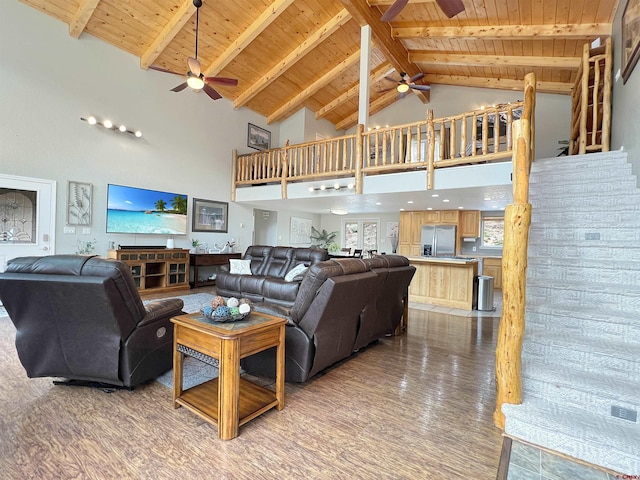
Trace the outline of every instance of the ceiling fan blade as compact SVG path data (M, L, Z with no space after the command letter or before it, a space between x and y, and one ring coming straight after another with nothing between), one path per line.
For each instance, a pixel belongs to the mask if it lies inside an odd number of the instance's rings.
M394 87L387 88L382 90L379 90L379 93L385 93L392 90L396 90L397 87L394 86Z
M238 84L238 80L233 78L219 77L205 77L205 79L204 79L206 83L212 83L220 85L229 86L237 86Z
M152 65L148 67L149 69L157 71L164 73L175 74L173 75L183 76L182 74L178 73L159 67Z
M203 88L204 91L211 99L216 100L222 98L222 97L216 90L209 86L210 85L205 84Z
M465 10L464 3L463 5L462 0L435 0L438 5L446 16L449 18L451 18Z
M384 79L385 79L392 82L397 83L398 81L398 80L388 76L385 76Z
M392 21L408 3L408 0L396 0L386 12L381 16L381 21L388 22Z
M172 89L170 90L174 92L179 92L183 90L187 87L187 82L185 82L177 86Z
M201 69L199 61L195 58L193 57L189 57L188 60L188 65L189 69L193 75L197 77L200 75Z
M415 90L424 91L428 91L432 88L428 85L410 85L410 88Z
M409 82L412 83L424 77L424 73L421 72L413 76L409 79Z

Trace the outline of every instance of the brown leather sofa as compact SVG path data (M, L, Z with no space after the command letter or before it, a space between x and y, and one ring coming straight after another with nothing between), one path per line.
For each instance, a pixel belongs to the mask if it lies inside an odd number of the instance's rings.
M129 268L118 260L78 255L54 255L43 257L23 257L10 260L5 273L0 274L0 298L16 328L16 346L19 358L29 377L62 377L72 381L131 388L156 377L172 368L173 326L169 319L182 313L183 302L179 299L160 300L143 305Z
M218 273L216 280L216 289L218 294L225 297L247 298L258 303L265 302L286 307L292 307L296 300L301 281L301 277L289 282L285 280L286 274L297 265L302 264L308 267L328 258L327 250L315 248L301 248L278 246L274 247L270 246L255 245L247 248L242 260L250 260L251 275L243 275L226 272Z
M324 369L348 357L361 348L394 331L401 322L409 284L415 272L415 267L411 266L406 258L398 255L385 255L368 259L334 259L313 264L302 279L294 304L289 307L268 302L255 305L257 310L284 317L288 320L285 341L285 375L288 382L303 382ZM246 358L242 362L243 368L249 373L260 376L274 377L275 350L271 349Z

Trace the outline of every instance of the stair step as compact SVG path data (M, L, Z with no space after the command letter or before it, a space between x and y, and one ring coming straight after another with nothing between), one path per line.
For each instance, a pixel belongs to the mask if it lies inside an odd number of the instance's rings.
M589 195L599 195L605 192L612 193L617 192L620 194L629 194L634 193L637 188L637 181L635 176L628 176L623 179L613 182L604 183L597 178L590 182L584 182L562 185L535 183L530 184L529 192L532 197L539 195L558 197L575 197Z
M547 335L551 337L558 333L562 335L595 336L605 341L636 346L640 343L640 325L636 320L638 315L634 312L613 312L609 310L602 310L585 307L570 308L560 304L545 301L541 303L528 302L525 313L526 325L536 329L540 335Z
M610 193L604 192L600 195L588 196L582 198L578 197L571 204L567 202L558 202L557 198L543 195L530 195L530 202L534 211L537 209L556 209L560 210L587 209L591 208L597 211L608 211L631 208L636 208L640 203L640 194L637 190L627 195L620 195L617 193Z
M567 242L539 241L534 237L529 239L528 256L549 257L562 257L578 259L610 259L614 261L636 261L640 256L640 246L632 241L624 242L619 242L615 245L593 245L592 241L585 241L580 244L567 245Z
M562 407L550 402L525 396L522 405L503 404L502 411L506 416L505 433L510 436L553 450L588 463L606 468L622 474L634 475L640 472L640 457L637 453L640 449L640 425L616 418L590 414L578 408Z
M527 282L533 285L542 285L548 281L547 279L552 278L555 282L559 281L563 282L591 284L640 285L640 268L637 262L629 262L630 265L625 265L619 268L614 268L608 265L595 262L596 264L590 267L578 264L574 265L547 263L549 264L539 263L530 260L527 271ZM622 262L616 262L617 265Z
M606 372L589 372L556 364L552 364L541 362L536 359L527 358L523 360L522 370L524 391L539 398L547 400L552 399L554 403L582 409L593 414L605 416L610 416L612 406L617 406L635 411L640 413L640 400L637 382L606 377Z
M634 219L633 222L617 224L613 223L609 224L595 223L586 220L579 225L575 221L569 220L565 223L548 223L542 224L539 222L531 225L530 232L530 240L533 242L539 242L542 240L560 240L563 242L588 243L591 245L610 245L616 242L632 242L636 244L640 244L640 221Z
M523 342L522 357L536 358L550 364L561 362L565 365L586 370L606 372L607 376L630 381L640 382L640 358L635 358L630 354L631 348L640 348L640 344L630 347L626 344L619 342L607 342L606 344L599 339L583 335L576 335L555 333L552 337L542 329L526 328L525 336L527 341Z

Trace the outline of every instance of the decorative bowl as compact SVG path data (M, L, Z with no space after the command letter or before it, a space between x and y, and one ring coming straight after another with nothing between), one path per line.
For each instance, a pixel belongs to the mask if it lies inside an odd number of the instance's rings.
M230 312L225 315L219 314L221 313L216 314L216 310L213 309L209 306L205 306L200 309L201 314L210 320L221 323L228 322L232 322L242 320L251 314L251 311L244 313L235 312L233 313Z

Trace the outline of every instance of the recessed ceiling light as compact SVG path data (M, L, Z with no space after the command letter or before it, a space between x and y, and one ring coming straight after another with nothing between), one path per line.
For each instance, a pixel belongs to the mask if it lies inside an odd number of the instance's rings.
M415 203L411 200L407 201L408 204L412 204Z
M406 210L403 208L398 209L401 211L402 211Z
M432 207L428 207L427 210L433 210L433 208Z
M445 203L448 203L450 201L447 199L443 199L444 204Z
M459 206L458 209L464 209L464 207L463 206Z
M439 197L439 194L432 194L432 197L436 198Z
M497 205L493 205L492 208L496 209L499 207Z
M380 203L382 202L376 202L376 206L377 204L378 206L383 204Z
M485 197L484 199L485 201L489 201L492 199L489 197Z

